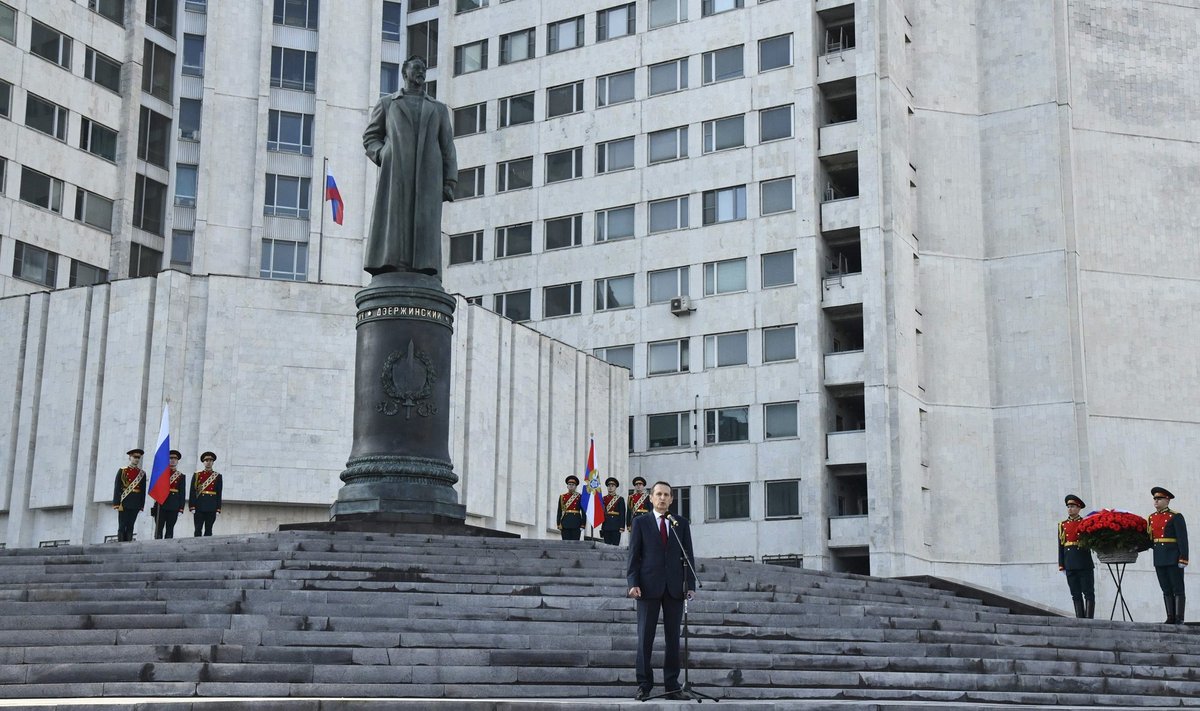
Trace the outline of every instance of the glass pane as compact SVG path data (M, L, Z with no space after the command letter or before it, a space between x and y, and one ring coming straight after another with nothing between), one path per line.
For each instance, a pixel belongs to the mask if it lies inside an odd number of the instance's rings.
M648 415L649 448L673 447L681 445L679 434L680 430L679 415L674 413L667 415Z
M764 288L794 283L794 251L762 255L762 284Z
M790 360L796 358L795 335L795 327L779 328L767 329L763 331L763 362L769 362L783 360Z
M790 137L792 133L791 126L791 105L777 108L765 110L760 113L760 142L765 142Z
M792 210L793 205L793 195L792 178L766 182L761 185L762 215Z
M778 404L766 405L764 409L764 438L792 437L797 436L797 409L795 403Z
M724 334L717 337L717 351L716 366L721 367L747 364L747 341L745 332L729 334Z

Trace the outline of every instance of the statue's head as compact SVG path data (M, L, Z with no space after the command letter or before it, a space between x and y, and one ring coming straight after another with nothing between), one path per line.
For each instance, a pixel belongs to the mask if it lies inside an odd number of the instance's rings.
M405 81L406 86L413 87L424 87L427 68L425 58L418 56L410 56L404 63L402 69L402 75Z

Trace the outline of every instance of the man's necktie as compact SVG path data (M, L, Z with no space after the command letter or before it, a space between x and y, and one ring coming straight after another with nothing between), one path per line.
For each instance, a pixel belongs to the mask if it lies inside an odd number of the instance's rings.
M659 517L660 524L659 528L660 536L663 546L666 547L668 539L668 535L666 525L666 516Z

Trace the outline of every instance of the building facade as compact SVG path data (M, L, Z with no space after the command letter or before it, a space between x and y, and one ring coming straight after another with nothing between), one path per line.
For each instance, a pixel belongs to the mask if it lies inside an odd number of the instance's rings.
M196 273L360 285L361 244L374 186L374 167L362 158L359 138L371 103L399 86L403 57L424 55L435 94L453 108L460 169L456 202L446 208L446 287L485 307L630 370L629 474L672 481L705 553L885 575L938 573L1052 601L1062 595L1054 565L1054 525L1068 491L1098 506L1145 510L1149 485L1177 481L1200 453L1197 371L1197 218L1181 198L1200 183L1196 143L1195 6L1151 0L576 0L425 0L318 5L317 0L236 3L159 0L22 3L4 0L11 27L0 50L10 109L0 131L7 176L0 207L0 286L8 293L86 282L65 276L78 260L114 278L142 274L143 257ZM319 217L326 157L347 205L345 225ZM122 62L118 94L87 77L91 46ZM91 120L117 130L115 159L77 149ZM63 209L46 208L37 175L25 190L25 167L62 183ZM86 218L91 193L113 201L112 228L97 232ZM29 124L30 93L64 109L66 139L37 107ZM32 247L59 255L53 279L23 257ZM65 71L59 50L38 25L56 28L75 48Z

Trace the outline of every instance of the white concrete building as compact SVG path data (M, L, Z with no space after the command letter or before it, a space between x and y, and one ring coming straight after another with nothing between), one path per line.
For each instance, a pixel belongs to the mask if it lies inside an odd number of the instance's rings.
M805 566L893 575L930 573L965 579L1054 602L1067 598L1054 568L1054 524L1070 491L1093 505L1149 511L1148 487L1159 482L1180 493L1179 509L1193 511L1184 472L1200 455L1197 215L1186 198L1200 186L1195 65L1200 9L1188 3L1139 0L449 0L237 3L160 0L130 2L123 30L79 1L2 2L14 12L9 35L1 15L0 78L13 85L0 139L7 177L0 205L0 287L8 294L39 288L13 256L19 243L61 254L53 286L67 286L66 259L98 266L114 277L139 273L144 247L195 273L357 284L375 169L361 156L360 135L371 102L395 85L404 56L426 55L438 97L455 108L461 198L446 209L446 286L542 333L630 368L629 473L673 482L706 554L801 560ZM165 173L128 146L143 107L171 118ZM122 59L123 101L87 80L78 57L103 37L103 52ZM116 201L112 237L69 219L75 185ZM26 164L66 184L62 217L19 198ZM24 124L26 93L54 100L68 112L66 144ZM70 35L76 47L69 77L30 43L36 20ZM116 164L75 151L83 118L118 128ZM324 156L347 204L345 225L318 218ZM168 185L159 234L147 230L144 178ZM1145 559L1129 572L1136 605L1154 605L1153 573ZM148 40L179 57L168 89L144 68L158 65ZM60 75L77 90L56 93Z

